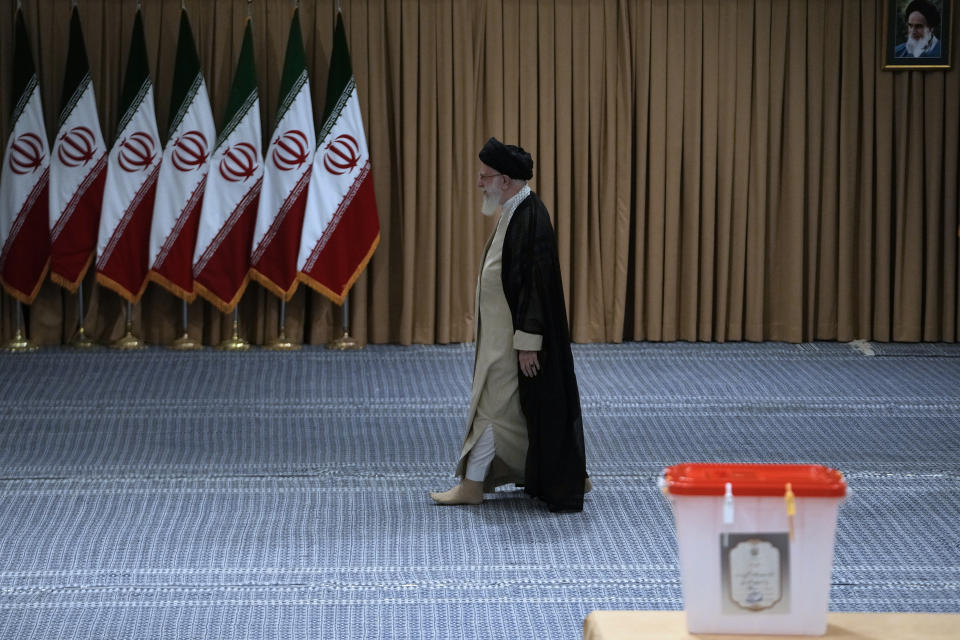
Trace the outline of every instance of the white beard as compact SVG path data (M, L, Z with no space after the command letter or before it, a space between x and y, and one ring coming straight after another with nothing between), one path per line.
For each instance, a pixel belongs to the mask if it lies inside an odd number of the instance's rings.
M928 31L923 39L917 39L909 38L906 43L906 51L913 57L920 57L924 51L928 50L928 46L932 44L933 35L933 31Z
M484 193L484 195L481 207L481 212L484 216L489 217L493 215L500 206L498 193L492 192L490 193Z

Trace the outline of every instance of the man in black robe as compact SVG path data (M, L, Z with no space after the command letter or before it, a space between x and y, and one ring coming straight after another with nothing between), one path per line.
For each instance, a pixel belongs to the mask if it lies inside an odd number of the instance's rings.
M522 149L490 138L479 153L482 166L477 185L484 193L484 214L491 215L499 205L503 209L497 228L486 245L477 296L477 356L468 428L456 474L463 480L451 490L430 495L439 504L480 504L484 491L511 481L524 488L527 493L546 502L551 511L582 511L584 493L592 488L586 474L580 401L572 356L555 234L546 207L525 183L532 177L533 159ZM498 323L506 325L506 331L489 329Z

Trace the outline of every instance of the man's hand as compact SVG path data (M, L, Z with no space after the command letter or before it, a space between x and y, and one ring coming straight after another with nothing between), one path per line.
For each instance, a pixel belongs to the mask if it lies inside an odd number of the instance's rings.
M518 351L519 365L522 373L527 377L533 377L539 372L540 368L537 351Z

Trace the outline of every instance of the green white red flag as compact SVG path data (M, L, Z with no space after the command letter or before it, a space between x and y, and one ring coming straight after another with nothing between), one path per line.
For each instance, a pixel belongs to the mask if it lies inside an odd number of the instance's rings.
M49 215L51 250L50 279L72 292L77 289L95 256L99 222L106 176L107 150L100 125L78 9L75 5L72 11L68 49L57 134L54 142L50 173L50 208Z
M109 154L107 176L99 228L97 252L97 281L134 304L142 296L147 284L149 235L157 180L162 154L155 116L153 85L150 78L141 13L138 9L135 19L128 62L120 102L120 117L114 144Z
M298 259L298 279L337 303L342 304L348 292L367 264L379 242L379 224L372 180L371 167L355 81L352 71L342 16L338 12L327 90L324 123L319 135L309 188Z
M216 132L208 94L186 10L181 10L180 26L176 55L171 100L169 133L160 168L149 243L149 278L183 299L191 301L197 296L193 285L192 263L205 187L208 174L210 153L216 140Z
M18 7L16 14L14 44L11 131L8 139L0 172L0 283L11 296L26 304L32 303L40 289L49 264L50 247L48 214L49 204L49 151L37 75L22 13Z
M216 148L212 156L202 207L193 260L194 285L198 293L225 313L231 312L239 301L249 281L250 254L263 172L261 146L260 112L254 65L251 21L248 17L241 50L231 90L224 126L218 137Z
M274 130L265 158L264 175L252 247L250 275L273 293L287 301L292 297L297 287L297 259L315 147L315 134L312 102L301 33L298 9L295 9L291 23L281 83L281 92Z

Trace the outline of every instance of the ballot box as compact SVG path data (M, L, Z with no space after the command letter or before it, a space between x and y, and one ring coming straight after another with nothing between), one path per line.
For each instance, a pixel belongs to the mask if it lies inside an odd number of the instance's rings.
M838 506L847 494L846 483L840 471L817 465L739 464L685 463L667 468L660 480L661 489L672 503L679 551L679 562L688 632L694 633L779 634L823 635L826 629L831 573Z

